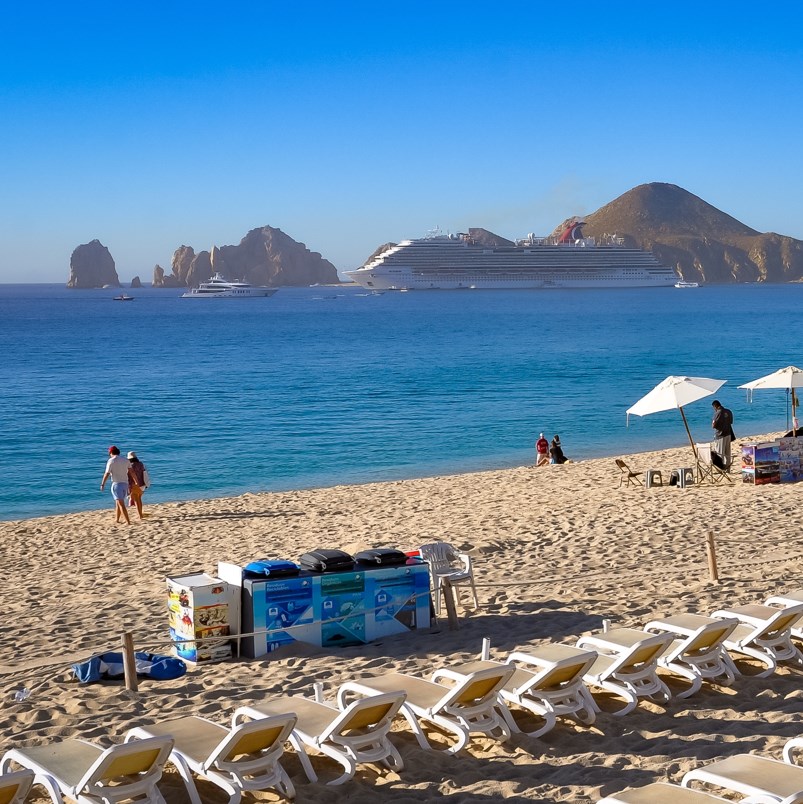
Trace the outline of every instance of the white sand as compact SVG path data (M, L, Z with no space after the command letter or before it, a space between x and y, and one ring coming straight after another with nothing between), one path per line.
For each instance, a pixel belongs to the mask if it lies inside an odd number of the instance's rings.
M281 694L311 694L313 681L324 680L330 695L341 681L386 670L422 673L437 665L478 655L483 637L490 636L494 658L549 641L574 642L581 634L601 629L601 620L634 627L658 616L689 611L707 613L729 604L760 602L772 593L803 588L800 501L803 485L755 486L736 484L685 488L618 488L618 471L611 457L558 467L530 467L457 476L147 506L148 519L128 526L114 525L112 510L0 523L6 576L0 595L5 623L0 671L5 749L74 735L107 744L119 741L131 726L193 713L225 723L236 706ZM315 546L339 547L351 552L380 545L412 549L430 540L446 540L471 553L480 587L481 610L461 613L460 629L413 632L366 646L326 650L306 648L269 659L243 660L199 667L175 682L141 681L139 693L127 693L119 682L81 686L71 678L69 663L118 646L121 631L133 631L137 649L167 652L166 575L202 570L214 572L219 560L241 563L267 555L294 559ZM803 701L800 671L785 667L770 678L741 677L731 689L705 685L697 695L662 706L643 701L634 713L618 719L605 711L590 728L564 720L539 740L517 734L507 745L476 737L460 757L421 751L400 720L394 736L407 765L400 776L370 767L360 768L354 781L337 788L305 783L295 756L284 761L297 785L299 802L374 802L378 790L385 801L414 802L442 797L455 802L526 801L591 802L614 790L658 780L679 781L682 773L708 759L755 750L779 758L783 741L801 733L800 714ZM633 469L670 469L691 463L688 447L626 457ZM720 582L710 582L704 541L709 528L715 532ZM161 785L169 802L187 801L179 778L171 769ZM335 764L315 754L313 761L324 782L338 774ZM203 782L198 786L205 801L224 802L223 792ZM15 703L13 693L25 685L33 692L27 700ZM758 664L739 663L744 671L755 674ZM276 800L269 793L244 796Z

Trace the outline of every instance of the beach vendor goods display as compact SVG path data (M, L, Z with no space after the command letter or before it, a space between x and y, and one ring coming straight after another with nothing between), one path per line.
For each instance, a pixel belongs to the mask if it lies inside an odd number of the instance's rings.
M643 416L668 410L676 409L680 412L685 429L696 458L697 453L694 441L690 432L683 408L685 406L715 393L727 381L718 379L684 376L669 376L660 383L656 387L627 410L628 424L630 415Z
M796 416L797 398L796 389L803 389L803 370L791 365L738 387L748 390L748 401L752 403L752 394L754 390L769 389L785 389L790 393L792 412L792 429L797 430Z
M72 668L78 681L82 683L94 682L109 679L124 679L124 667L123 654L118 652L108 652L94 657L84 662L73 664ZM178 678L184 675L187 670L186 663L179 658L147 653L138 652L134 654L137 675L151 678L155 680L166 680Z

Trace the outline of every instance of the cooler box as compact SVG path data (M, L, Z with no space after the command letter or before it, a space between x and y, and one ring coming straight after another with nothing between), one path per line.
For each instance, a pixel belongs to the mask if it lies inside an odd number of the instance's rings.
M222 661L232 656L231 636L239 633L240 598L239 589L223 580L200 571L192 574L167 577L169 622L171 639L175 641L174 652L181 659L195 663Z

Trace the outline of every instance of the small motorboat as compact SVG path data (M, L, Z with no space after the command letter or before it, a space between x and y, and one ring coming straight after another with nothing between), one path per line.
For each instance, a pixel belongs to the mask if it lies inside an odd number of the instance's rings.
M118 301L131 301L135 298L124 293L120 294L120 295L113 297L113 300Z
M679 280L681 281L676 282L674 286L676 288L683 289L692 288L696 288L700 287L699 283L691 281Z

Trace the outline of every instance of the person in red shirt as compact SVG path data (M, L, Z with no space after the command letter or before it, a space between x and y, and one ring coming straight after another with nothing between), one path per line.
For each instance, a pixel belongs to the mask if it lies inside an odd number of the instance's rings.
M536 466L549 465L549 443L545 438L543 433L540 433L539 439L536 442L535 447L537 455L537 459Z

